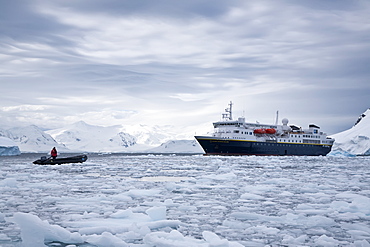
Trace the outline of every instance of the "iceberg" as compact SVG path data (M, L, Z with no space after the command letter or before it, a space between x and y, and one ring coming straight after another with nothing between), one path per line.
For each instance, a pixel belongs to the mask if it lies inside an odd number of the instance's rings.
M1 136L0 137L0 156L5 156L20 155L21 153L19 148L16 144L15 142L8 138Z
M331 136L336 139L332 149L332 154L336 155L341 152L352 155L370 155L370 127L369 129L370 121L370 108L360 115L353 127L345 131L344 131Z

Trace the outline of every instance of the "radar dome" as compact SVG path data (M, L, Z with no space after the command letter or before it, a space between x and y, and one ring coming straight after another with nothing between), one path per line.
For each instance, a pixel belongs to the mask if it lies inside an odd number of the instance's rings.
M283 125L287 125L289 121L287 118L286 118L282 119L282 121Z

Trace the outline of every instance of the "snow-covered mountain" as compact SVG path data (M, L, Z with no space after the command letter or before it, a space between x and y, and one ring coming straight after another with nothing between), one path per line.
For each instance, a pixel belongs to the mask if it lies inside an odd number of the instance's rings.
M173 127L168 125L164 126L156 126L158 125L151 126L140 124L136 125L124 126L121 126L121 131L128 133L129 133L135 137L138 144L146 145L147 147L151 147L158 146L167 141L177 139L176 136L177 138L178 133L174 133L173 128Z
M370 108L366 111L360 115L353 127L345 131L333 135L331 136L336 139L332 149L332 152L345 152L354 155L370 155Z
M183 135L174 132L172 126L153 126L143 125L127 126L119 125L106 127L90 125L82 121L75 123L67 126L63 128L51 130L45 132L34 125L23 127L19 127L6 130L0 130L0 135L8 138L15 142L22 152L44 152L49 153L52 147L56 147L59 152L143 152L157 147L170 140L176 140ZM173 143L171 150L166 148L167 152L189 152L189 148L184 148L183 144L178 144L176 149ZM157 152L163 152L160 148ZM172 141L174 143L179 141ZM154 150L149 152L156 152Z
M204 153L203 149L201 147L198 142L194 139L195 140L172 140L162 144L160 146L147 150L147 152L152 153Z
M13 141L19 148L21 152L50 152L51 148L55 146L59 152L136 152L161 153L203 153L203 151L197 142L190 136L180 136L184 133L176 133L171 126L153 126L143 125L127 126L119 125L106 127L90 125L82 121L59 129L51 130L45 132L34 125L14 128L7 130L0 130L0 136L8 138ZM347 153L353 155L370 155L370 109L367 109L358 119L352 128L337 134L331 135L336 139L331 153Z
M46 132L55 138L54 139L59 143L61 143L73 152L79 152L83 151L90 152L125 152L127 148L135 145L136 141L135 137L127 133L120 131L120 126L112 126L108 127L96 126L90 125L82 121L80 121L64 128L52 130Z
M29 126L12 128L8 130L1 130L0 135L8 138L15 142L19 148L21 152L50 152L51 148L54 147L61 151L67 151L68 149L63 145L58 143L48 134L43 131L35 125L31 125Z
M171 126L151 126L139 124L140 125L127 126L119 125L106 127L90 125L82 121L81 121L63 128L47 131L58 143L61 143L73 152L78 152L82 151L89 152L156 152L154 148L170 140L173 140L177 138L176 134ZM189 148L184 149L184 145L177 145L177 149L173 144L171 150L168 148L166 152L177 152L183 153L189 151ZM160 147L157 152L162 152Z
M0 136L0 156L5 156L18 155L22 152L20 152L19 148L15 142L8 138L3 136Z

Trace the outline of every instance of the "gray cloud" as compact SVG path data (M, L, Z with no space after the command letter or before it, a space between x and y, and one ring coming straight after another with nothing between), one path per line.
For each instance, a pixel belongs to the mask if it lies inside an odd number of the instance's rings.
M14 122L33 123L49 128L83 119L90 123L103 124L129 123L141 121L156 124L170 123L181 126L195 126L217 119L220 112L231 99L235 102L235 107L253 120L270 121L276 110L301 124L314 121L332 133L349 128L355 118L370 106L368 97L370 93L369 74L370 4L366 1L351 2L347 1L326 2L318 1L212 1L208 0L174 1L71 1L17 1L2 1L0 33L0 84L3 91L0 103L0 109L3 123L14 124Z

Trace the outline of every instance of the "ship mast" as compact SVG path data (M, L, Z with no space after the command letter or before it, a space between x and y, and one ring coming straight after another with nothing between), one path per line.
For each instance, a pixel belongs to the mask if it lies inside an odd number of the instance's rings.
M228 103L229 107L225 109L225 112L227 112L222 114L222 118L226 120L232 120L232 106L233 104L231 100L229 104Z
M277 110L276 115L275 125L278 125L279 111L278 112Z

